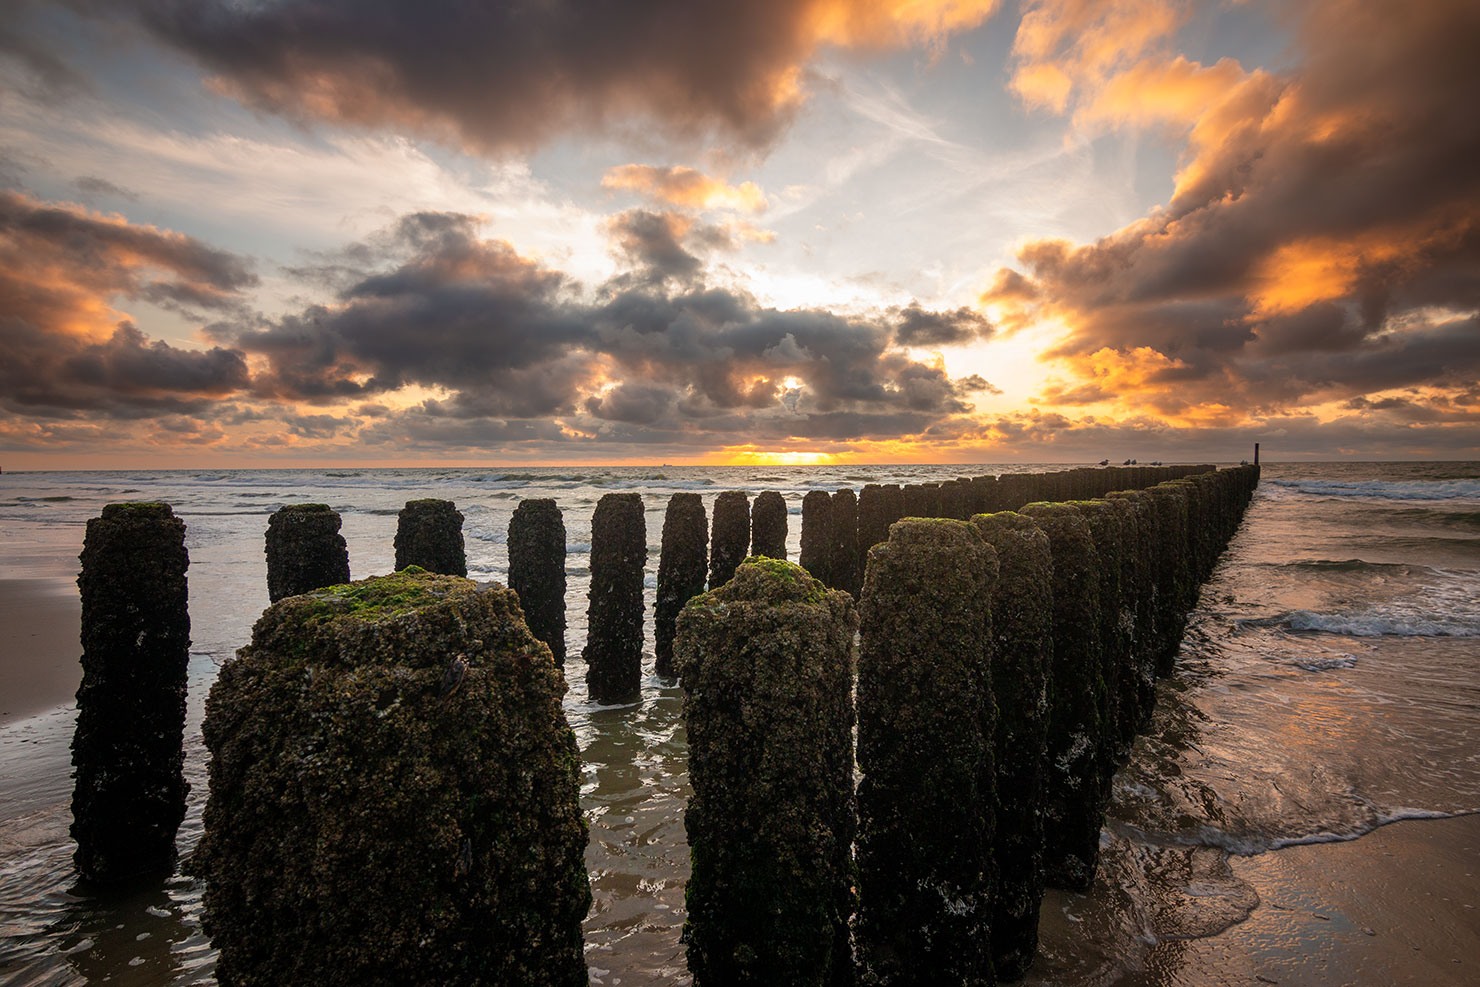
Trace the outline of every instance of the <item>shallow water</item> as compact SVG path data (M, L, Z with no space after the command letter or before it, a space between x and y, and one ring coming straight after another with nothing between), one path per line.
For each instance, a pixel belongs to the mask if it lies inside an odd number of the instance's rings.
M1161 684L1157 719L1120 775L1105 832L1101 879L1089 895L1051 895L1045 907L1043 954L1030 983L1179 983L1164 944L1218 934L1261 906L1234 859L1294 845L1355 838L1392 819L1464 813L1480 804L1480 465L1445 463L1269 466L1243 527L1202 596L1174 675ZM799 544L801 499L807 490L995 472L986 467L662 468L262 471L5 474L0 480L0 578L72 578L86 520L113 500L166 499L187 522L192 623L187 770L194 787L178 846L187 857L196 842L205 787L199 720L207 688L267 604L262 539L267 514L285 502L325 501L342 513L355 578L391 569L396 511L411 496L447 496L464 512L470 576L505 580L507 521L520 497L553 496L565 511L569 551L568 648L573 656L583 647L591 510L605 491L640 490L647 502L649 619L664 505L676 489L712 496L725 489L781 490L789 502L791 557ZM166 984L210 981L213 955L198 927L200 887L179 875L127 893L95 897L75 887L70 867L68 747L75 712L68 705L0 728L0 981L18 984ZM595 901L586 926L592 983L635 985L688 983L679 934L688 861L681 816L687 789L680 692L649 676L639 705L603 709L587 703L580 660L572 660L566 709L583 751L582 802L592 827L588 859ZM1165 977L1145 973L1152 954Z

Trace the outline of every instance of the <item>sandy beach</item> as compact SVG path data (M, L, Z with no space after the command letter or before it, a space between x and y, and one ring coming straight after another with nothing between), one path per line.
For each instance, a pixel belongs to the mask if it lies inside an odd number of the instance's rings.
M1149 950L1146 970L1117 981L1124 987L1242 984L1318 985L1460 985L1480 981L1480 814L1453 818L1412 820L1389 824L1355 841L1295 846L1233 861L1233 873L1256 890L1261 902L1248 919L1212 938L1161 942Z
M35 578L27 579L0 579L0 627L5 628L5 642L0 651L0 726L71 703L81 678L79 655L80 602L75 582L69 579Z

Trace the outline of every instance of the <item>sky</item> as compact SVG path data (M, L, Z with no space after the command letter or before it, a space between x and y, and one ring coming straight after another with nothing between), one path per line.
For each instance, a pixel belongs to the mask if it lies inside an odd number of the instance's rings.
M419 0L10 0L0 31L0 468L668 463L1239 461L1259 442L1270 459L1480 459L1480 4L1470 0L585 0Z

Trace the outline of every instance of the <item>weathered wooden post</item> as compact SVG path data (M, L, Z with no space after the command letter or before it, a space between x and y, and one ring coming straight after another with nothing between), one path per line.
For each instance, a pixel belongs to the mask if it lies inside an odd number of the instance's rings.
M440 499L418 499L407 502L400 513L394 543L396 558L395 567L398 571L414 565L433 573L466 577L467 571L462 525L464 518L451 501Z
M979 984L992 982L993 853L995 789L994 736L996 729L988 651L991 632L990 602L997 569L996 555L971 523L942 519L897 521L887 542L871 548L860 612L858 764L864 776L859 788L857 965L861 984Z
M265 541L269 598L271 602L319 588L349 582L350 576L347 546L340 532L342 518L325 504L298 504L285 506L270 516Z
M939 503L938 516L943 518L964 520L968 517L966 503L966 491L963 485L958 481L946 481L939 485Z
M766 491L758 494L751 508L751 555L785 560L787 556L788 517L785 499L779 492Z
M222 984L534 984L582 987L587 983L581 923L591 900L583 857L588 833L578 802L579 751L560 704L567 685L548 649L530 634L512 591L449 576L403 572L292 597L268 609L255 625L251 643L223 667L207 702L203 733L210 756L204 835L189 867L205 881L203 926L219 953L216 972Z
M1188 549L1188 506L1185 492L1169 483L1159 483L1144 490L1152 505L1154 524L1158 530L1159 554L1154 567L1157 592L1157 636L1159 644L1156 655L1156 670L1159 677L1169 675L1173 669L1185 628L1187 612L1195 602L1197 589L1193 584Z
M533 634L550 648L556 662L562 665L566 659L565 631L566 627L566 534L561 511L553 498L522 499L511 516L507 534L510 588L517 594L529 628Z
M995 740L997 808L994 850L998 879L991 929L994 965L999 982L1020 979L1032 964L1037 950L1039 915L1044 888L1042 803L1047 769L1046 748L1053 655L1053 559L1048 538L1032 519L1009 511L973 517L986 542L995 549L1001 570L991 598L993 643L992 678L998 716Z
M860 559L865 559L869 548L886 540L888 536L888 526L894 519L888 518L887 494L879 484L868 484L863 487L858 496L857 509L858 513L858 547Z
M1099 561L1089 527L1076 508L1063 504L1031 503L1022 512L1038 523L1050 540L1053 555L1054 607L1054 658L1047 752L1049 768L1044 801L1045 851L1045 879L1048 886L1080 891L1090 888L1098 863L1098 847L1103 811L1100 768L1107 736L1104 720L1106 697L1099 627Z
M77 694L78 713L71 751L75 774L71 834L77 845L73 859L79 875L88 882L111 883L146 874L168 874L176 858L175 835L184 814L188 785L183 776L183 735L190 626L187 585L188 553L184 546L185 526L164 503L107 504L100 517L88 521L80 563L82 678Z
M583 654L588 666L586 685L593 701L605 704L629 702L639 699L643 637L643 579L647 552L644 511L640 493L608 493L599 498L592 520L587 643Z
M830 584L832 544L832 498L826 491L814 490L808 492L803 499L802 527L799 560L800 565L812 575L826 585Z
M1101 670L1106 692L1102 711L1103 741L1101 746L1103 798L1108 805L1111 782L1120 762L1122 749L1129 750L1125 737L1134 737L1134 723L1138 722L1136 672L1131 668L1128 624L1123 619L1121 572L1127 551L1126 534L1120 515L1114 505L1102 499L1072 501L1068 504L1080 511L1090 530L1098 563L1099 589L1099 628Z
M1135 699L1126 705L1135 710L1134 720L1122 722L1121 744L1128 746L1134 742L1134 736L1149 724L1155 706L1156 656L1155 627L1155 595L1152 572L1158 538L1153 526L1152 507L1142 491L1111 491L1105 499L1113 505L1119 505L1129 549L1123 557L1122 577L1123 621L1129 617L1129 637L1130 663Z
M701 497L695 493L674 493L668 502L663 525L655 610L655 670L658 675L672 677L676 675L673 652L677 616L689 599L704 592L707 572L707 521Z
M692 794L684 817L693 869L687 887L686 953L696 987L785 984L800 987L834 987L850 982L849 923L853 902L851 847L854 829L852 734L852 645L858 618L850 596L827 589L798 566L770 559L751 559L723 586L691 601L680 614L675 649L683 688Z
M857 600L861 584L857 500L854 490L844 488L835 492L832 497L830 530L832 537L829 584L832 588L844 590Z
M740 491L726 491L718 495L714 504L710 545L709 588L717 588L731 578L736 568L746 556L750 540L750 512L748 495Z

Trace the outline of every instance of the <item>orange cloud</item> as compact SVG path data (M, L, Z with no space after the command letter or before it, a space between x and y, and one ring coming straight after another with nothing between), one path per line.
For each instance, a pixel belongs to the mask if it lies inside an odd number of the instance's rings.
M1174 33L1187 16L1181 5L1168 0L1030 0L1025 7L1012 50L1013 68L1009 85L1028 106L1063 113L1067 108L1076 90L1096 90L1119 68L1131 62Z
M629 164L610 169L601 180L603 188L634 191L659 201L686 208L699 209L718 209L756 213L764 211L768 204L765 194L755 182L747 181L735 186L685 166L661 166Z

